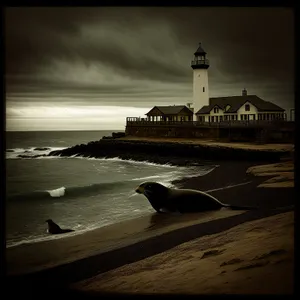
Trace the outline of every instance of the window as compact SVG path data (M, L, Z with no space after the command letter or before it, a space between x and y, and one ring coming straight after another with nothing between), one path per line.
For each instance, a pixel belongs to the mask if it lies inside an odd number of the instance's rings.
M218 107L214 107L214 113L219 113L219 108Z
M229 110L231 106L230 105L226 105L225 110L226 111L228 111Z
M250 111L250 106L251 105L247 104L245 106L245 111Z
M205 92L205 87L203 87L203 92Z

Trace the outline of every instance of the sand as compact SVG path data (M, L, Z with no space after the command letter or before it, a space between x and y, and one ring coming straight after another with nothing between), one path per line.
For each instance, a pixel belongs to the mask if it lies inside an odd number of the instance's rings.
M285 151L289 151L294 152L294 144L279 144L281 143L273 144L260 144L250 143L242 142L244 143L236 142L221 142L209 139L185 138L178 138L146 137L141 137L128 136L117 139L120 140L137 141L160 142L169 143L167 142L188 144L201 145L229 148L246 149L255 150L274 151L278 152Z
M123 293L160 294L254 294L289 294L293 293L294 222L294 212L289 212L255 221L248 222L221 233L207 236L183 244L157 255L145 259L141 261L124 266L72 285L73 289L84 291L98 291L107 292L111 291Z
M294 187L294 161L286 161L286 162L264 165L253 166L247 169L247 173L256 176L261 176L272 177L257 186L260 187L271 188Z

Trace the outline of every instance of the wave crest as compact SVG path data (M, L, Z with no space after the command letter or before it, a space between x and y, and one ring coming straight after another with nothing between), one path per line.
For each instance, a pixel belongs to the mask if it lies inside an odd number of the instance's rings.
M48 155L51 151L58 150L62 150L66 148L56 147L30 147L28 148L20 148L6 149L6 159L28 159L37 157L44 157Z

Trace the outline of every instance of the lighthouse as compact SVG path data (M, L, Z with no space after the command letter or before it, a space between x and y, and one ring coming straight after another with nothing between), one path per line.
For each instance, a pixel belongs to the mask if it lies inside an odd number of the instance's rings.
M206 58L206 53L202 47L200 42L198 48L194 54L194 58L191 63L191 66L193 70L193 100L194 116L192 120L197 121L196 113L204 106L209 104L209 95L208 78L208 74L209 62Z

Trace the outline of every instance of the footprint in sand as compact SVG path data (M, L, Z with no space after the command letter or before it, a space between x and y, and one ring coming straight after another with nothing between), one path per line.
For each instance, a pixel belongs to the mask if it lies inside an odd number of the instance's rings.
M253 268L262 267L270 263L268 262L270 261L266 261L262 262L254 263L242 266L234 270L235 271L244 270Z
M202 255L201 259L206 258L212 256L214 256L222 254L226 249L220 249L222 250L214 249L216 250L212 250L204 252L203 257Z
M275 249L277 250L273 250L267 253L265 253L259 256L254 257L252 260L259 260L264 259L271 256L277 255L281 255L286 253L287 251L283 249Z
M235 259L232 259L226 262L224 262L220 264L220 267L228 265L236 264L244 261L238 258L233 258Z

